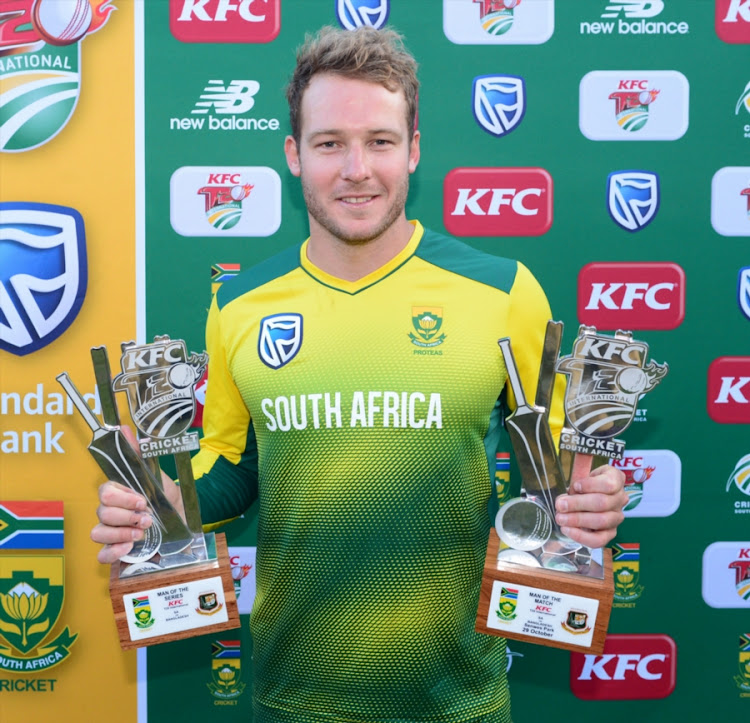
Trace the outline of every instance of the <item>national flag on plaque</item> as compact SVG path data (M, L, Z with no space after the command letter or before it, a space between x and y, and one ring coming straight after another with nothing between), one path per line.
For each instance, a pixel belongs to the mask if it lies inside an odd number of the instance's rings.
M64 549L63 517L63 501L0 501L0 550Z

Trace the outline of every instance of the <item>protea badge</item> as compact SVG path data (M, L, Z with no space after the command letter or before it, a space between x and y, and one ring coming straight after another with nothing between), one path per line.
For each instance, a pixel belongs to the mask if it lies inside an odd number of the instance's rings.
M741 634L739 638L739 675L734 678L737 685L741 690L750 692L750 634Z
M612 545L613 551L613 573L615 588L614 596L615 600L615 606L622 607L632 607L635 600L639 598L644 588L640 583L639 566L640 547L639 543L617 543Z
M442 308L436 307L412 307L412 323L415 333L410 333L409 337L414 345L421 347L433 347L441 345L445 339L446 335L440 333L443 325L443 312Z
M496 611L499 621L508 622L514 620L517 616L516 609L518 601L518 589L502 587L498 607Z
M239 697L247 685L241 681L241 640L217 640L212 643L212 674L213 682L207 684L212 695L219 700L229 700Z

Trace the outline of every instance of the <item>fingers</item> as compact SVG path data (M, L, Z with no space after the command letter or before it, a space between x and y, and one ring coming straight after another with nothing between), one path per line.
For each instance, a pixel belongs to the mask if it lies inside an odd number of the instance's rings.
M123 556L127 554L132 548L134 542L130 542L110 545L106 545L100 549L97 555L98 562L105 564L112 564L118 561Z
M561 530L566 536L592 549L600 548L606 546L616 535L616 529L612 529L596 531L587 529L567 527L562 527Z
M119 483L108 481L99 487L100 504L96 511L99 522L91 531L91 540L105 546L97 553L97 558L100 563L111 564L130 551L135 541L143 538L145 529L151 526L152 520L147 511L147 504L145 498Z
M608 495L613 495L622 490L624 486L624 473L620 470L610 466L605 465L594 469L588 476L574 482L569 491L572 494L576 494L596 492Z

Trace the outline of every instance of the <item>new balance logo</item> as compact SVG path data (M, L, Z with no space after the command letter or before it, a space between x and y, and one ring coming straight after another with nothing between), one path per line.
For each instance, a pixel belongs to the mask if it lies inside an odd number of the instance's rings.
M623 14L627 18L647 18L654 17L660 14L664 8L664 4L663 0L617 0L609 3L602 14L603 18L617 17Z
M206 114L211 107L218 114L241 114L250 110L255 104L254 96L260 88L260 84L253 80L233 80L225 87L221 80L210 80L191 114Z

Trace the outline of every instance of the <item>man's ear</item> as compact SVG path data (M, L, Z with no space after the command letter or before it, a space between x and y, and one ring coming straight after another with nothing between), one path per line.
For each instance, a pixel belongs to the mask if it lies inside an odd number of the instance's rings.
M415 131L410 143L409 156L409 163L408 168L410 173L414 173L417 167L420 157L420 131Z
M300 163L297 143L292 136L286 136L284 144L284 150L288 167L291 173L295 176L299 177L301 172L300 167Z

